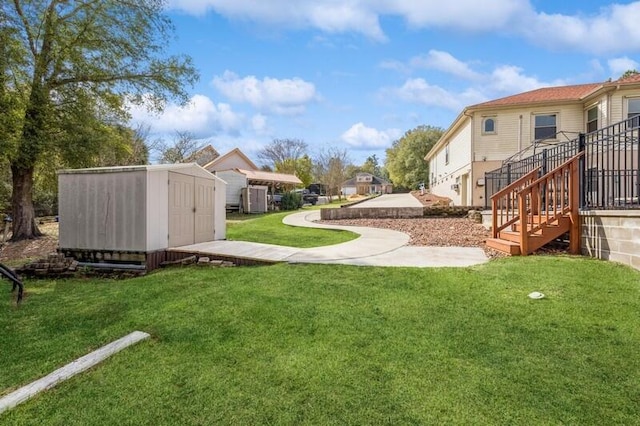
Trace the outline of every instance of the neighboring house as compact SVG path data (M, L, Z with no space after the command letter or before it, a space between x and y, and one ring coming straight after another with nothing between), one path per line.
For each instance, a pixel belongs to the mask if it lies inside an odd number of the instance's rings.
M203 166L207 170L213 173L218 171L236 169L236 168L250 170L258 170L258 168L240 149L236 148L223 155L218 157Z
M377 193L384 194L388 194L392 192L392 184L384 180L369 173L357 173L355 177L344 182L341 186L342 195L352 195L356 194L360 195Z
M182 163L192 163L194 162L201 166L203 166L210 163L221 156L211 145L208 145L203 148L197 151L188 157L183 160Z
M640 115L640 73L611 82L543 88L466 107L427 155L424 159L429 162L431 192L437 195L452 198L454 205L485 205L484 194L484 173L502 166L502 161L532 146L562 142L576 138L579 133L587 133L631 117Z
M249 213L259 213L267 210L267 196L268 192L274 193L277 189L294 187L303 183L294 175L261 171L240 149L236 148L226 154L217 158L204 166L204 168L227 182L226 191L226 205L229 210L238 210Z

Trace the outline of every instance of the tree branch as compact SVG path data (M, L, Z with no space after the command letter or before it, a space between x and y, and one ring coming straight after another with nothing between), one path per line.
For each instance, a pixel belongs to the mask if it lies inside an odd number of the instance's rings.
M14 5L17 13L21 20L25 30L27 36L30 49L34 57L38 56L37 55L37 50L35 44L35 40L30 28L29 24L20 4L19 0L14 0Z
M50 84L51 88L63 86L68 84L87 83L109 83L123 81L154 79L162 78L163 74L148 73L150 74L129 74L108 76L84 75L54 80Z

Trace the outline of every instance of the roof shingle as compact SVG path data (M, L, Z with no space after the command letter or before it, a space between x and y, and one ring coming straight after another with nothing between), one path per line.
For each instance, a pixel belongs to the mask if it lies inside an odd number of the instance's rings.
M567 86L550 87L542 88L510 96L489 101L471 106L470 108L516 105L559 101L579 101L603 86L605 83L591 83L586 84Z

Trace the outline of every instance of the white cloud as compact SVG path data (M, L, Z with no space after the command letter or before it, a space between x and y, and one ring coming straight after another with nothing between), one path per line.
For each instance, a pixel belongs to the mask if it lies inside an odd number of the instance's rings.
M196 135L211 135L219 132L234 133L239 131L243 124L243 116L233 111L230 105L225 103L216 104L207 96L196 94L190 99L189 103L183 106L172 104L168 104L161 113L157 114L147 110L144 105L131 105L129 109L133 122L146 124L150 126L153 133L170 133L176 131L189 131Z
M608 60L608 66L611 72L613 79L617 79L628 70L638 70L639 66L638 62L625 56L625 57L616 58Z
M402 86L393 88L383 88L380 92L383 98L393 97L407 102L436 107L443 107L453 111L457 111L466 106L482 102L490 99L532 90L542 87L565 85L570 83L564 80L543 81L534 76L525 74L522 68L511 65L501 65L488 72L480 72L473 69L469 64L459 60L447 52L431 50L428 54L414 57L406 63L388 61L388 67L396 70L426 68L433 68L469 81L473 84L463 90L457 90L453 91L431 83L423 78L408 78Z
M471 69L469 65L457 59L449 53L447 52L435 50L430 50L427 55L417 56L411 59L410 62L411 67L416 68L423 68L434 69L445 72L464 79L471 80L478 80L481 76L479 73Z
M337 33L356 32L377 40L385 40L385 36L380 28L377 10L356 0L337 1L333 0L296 0L295 5L289 0L272 0L266 1L244 0L171 0L167 3L169 8L181 10L192 14L201 15L210 10L229 18L247 20L263 24L295 29L312 27L333 34Z
M403 0L387 0L382 2L383 6L378 9L379 13L385 13L402 16L411 26L420 28L429 27L440 27L468 31L488 31L506 28L513 19L529 9L529 2L525 0L494 0L487 2L472 0L441 1L437 0L425 1Z
M640 49L640 1L634 1L627 4L611 4L587 14L568 15L547 13L542 9L536 9L530 0L494 0L490 2L473 0L460 0L444 2L437 0L381 0L373 1L351 0L296 0L294 8L290 0L257 1L253 0L170 0L168 7L199 15L211 10L228 18L289 29L314 28L329 34L358 33L375 40L384 41L386 37L380 23L382 17L401 17L413 28L439 28L456 31L475 32L500 32L521 36L533 43L553 49L561 49L595 53L618 52Z
M402 131L398 129L377 130L377 129L366 126L361 122L355 124L341 135L341 139L352 148L360 150L385 148L391 146L391 143L402 135Z
M543 87L565 85L566 81L556 80L552 82L539 81L536 77L523 74L523 68L507 65L497 67L490 76L490 85L493 90L502 94L513 94L532 90Z
M251 121L252 127L255 133L259 135L263 135L266 134L268 129L267 124L267 117L261 114L257 114L252 117Z
M288 79L277 79L266 77L260 80L254 76L249 76L241 78L234 73L226 70L222 76L216 76L212 83L215 88L232 101L242 103L248 103L260 111L284 115L298 115L304 113L308 104L316 100L317 96L314 84L310 83L298 78Z
M527 37L534 43L556 49L564 49L595 53L609 53L640 49L640 26L636 23L640 22L640 2L636 1L628 4L613 4L603 7L594 14L577 16L557 14L548 14L544 12L532 12L525 17L525 22L518 26L518 31Z
M430 84L423 78L407 79L404 84L398 88L387 88L382 90L383 96L390 95L406 102L422 104L427 106L442 107L455 111L459 111L464 106L481 102L487 99L481 92L473 88L470 88L462 92L456 93L447 90L439 86Z

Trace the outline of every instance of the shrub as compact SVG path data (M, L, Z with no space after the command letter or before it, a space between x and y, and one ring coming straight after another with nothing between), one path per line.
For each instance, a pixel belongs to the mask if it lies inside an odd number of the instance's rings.
M303 203L301 194L293 192L289 192L282 195L281 204L281 210L296 210L302 207Z

